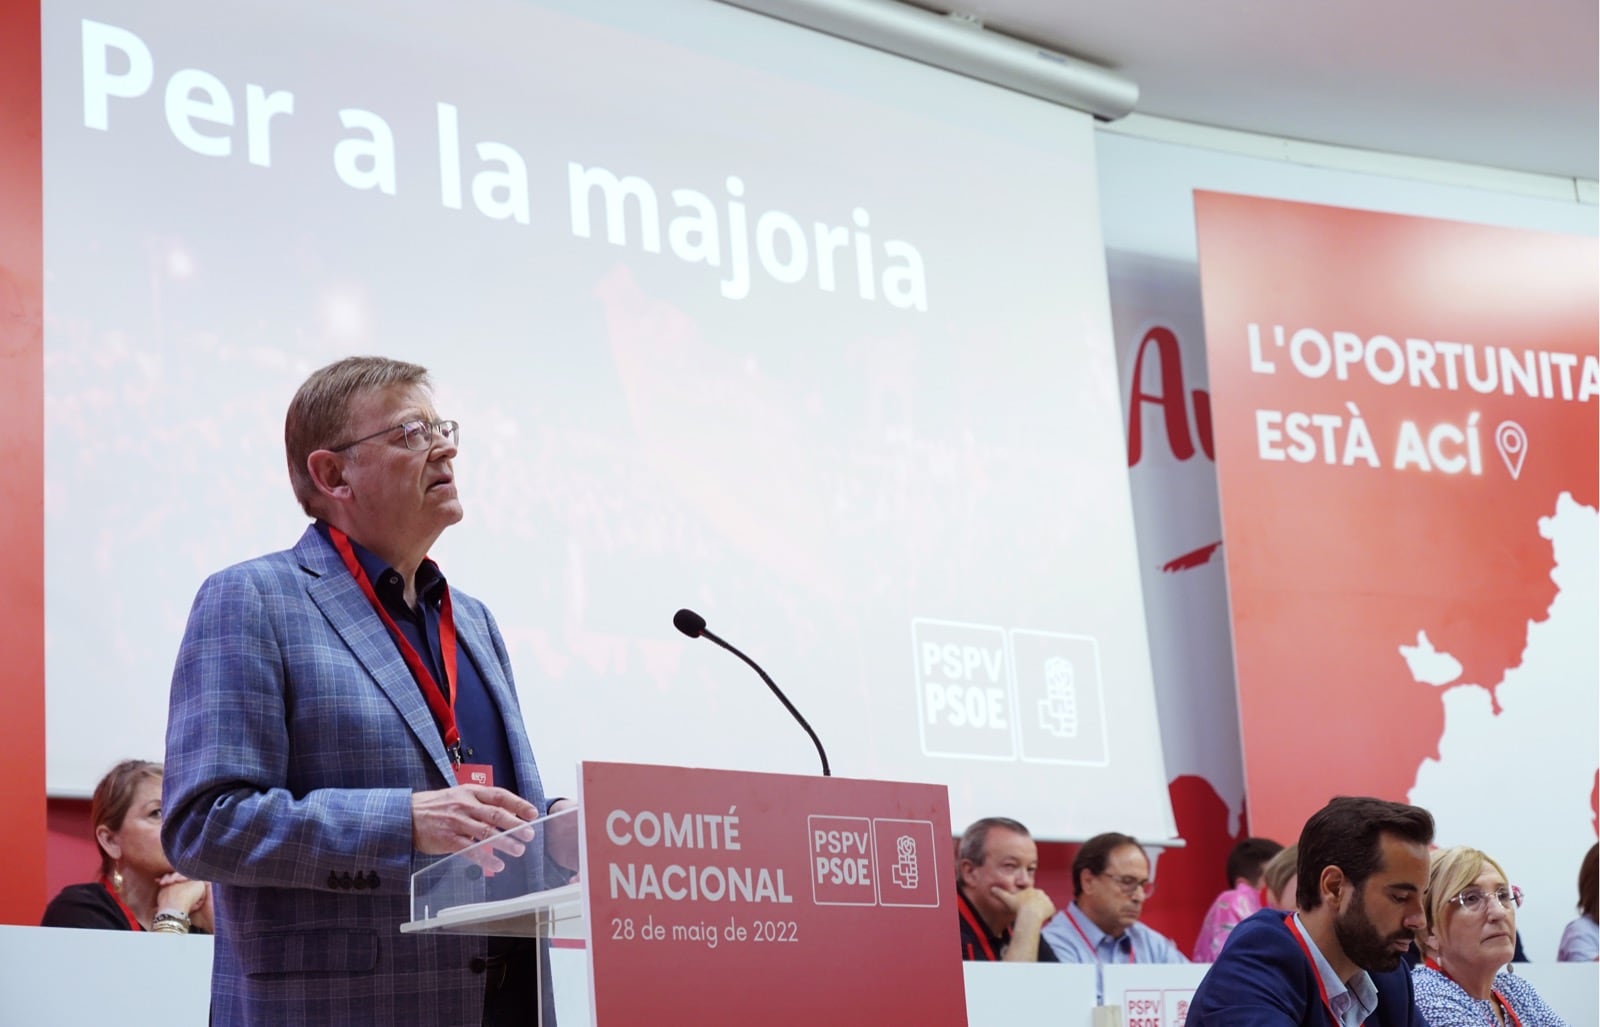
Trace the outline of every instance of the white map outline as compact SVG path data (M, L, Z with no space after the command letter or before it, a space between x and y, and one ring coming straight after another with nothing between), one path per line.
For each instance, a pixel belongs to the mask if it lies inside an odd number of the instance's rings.
M1575 915L1577 867L1596 835L1591 800L1600 760L1600 552L1600 513L1564 492L1556 499L1554 515L1539 518L1536 529L1551 543L1556 594L1542 620L1529 622L1521 660L1496 683L1454 682L1443 685L1440 697L1446 715L1436 758L1423 759L1408 799L1435 814L1438 846L1471 845L1494 857L1530 896L1518 914L1518 927L1530 961L1553 961L1562 927ZM1418 681L1432 684L1425 672L1448 655L1429 646L1424 655L1408 645L1399 647ZM1427 636L1419 631L1419 649Z

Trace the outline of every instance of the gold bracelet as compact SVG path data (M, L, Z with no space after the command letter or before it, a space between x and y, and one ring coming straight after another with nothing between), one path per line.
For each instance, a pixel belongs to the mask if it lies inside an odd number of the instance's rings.
M165 933L177 935L184 935L190 933L179 922L170 920L168 921L160 921L153 924L151 928L151 933Z

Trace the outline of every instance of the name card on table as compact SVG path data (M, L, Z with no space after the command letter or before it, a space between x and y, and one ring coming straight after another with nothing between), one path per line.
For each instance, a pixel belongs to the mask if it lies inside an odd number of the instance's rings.
M1196 989L1211 964L1164 964L1160 965L1112 964L1104 967L1104 996L1107 1003L1122 1006L1122 1027L1183 1027Z

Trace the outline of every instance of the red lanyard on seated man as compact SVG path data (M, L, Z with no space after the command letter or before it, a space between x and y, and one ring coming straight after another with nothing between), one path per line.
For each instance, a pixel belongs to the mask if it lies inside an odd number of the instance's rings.
M1296 923L1294 914L1290 914L1283 921L1285 925L1294 936L1310 965L1324 1007L1328 1014L1333 1027L1342 1027L1342 1020L1334 1011L1320 970L1307 941Z

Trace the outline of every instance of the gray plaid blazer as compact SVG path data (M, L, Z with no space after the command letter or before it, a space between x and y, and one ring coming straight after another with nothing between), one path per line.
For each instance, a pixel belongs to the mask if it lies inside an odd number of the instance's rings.
M213 881L217 926L212 984L212 1020L216 1025L480 1024L485 978L469 966L487 952L487 938L451 935L401 935L398 925L409 918L410 875L434 860L412 851L410 795L456 783L448 757L427 704L388 633L332 547L310 526L295 547L222 570L204 582L191 611L173 676L166 743L163 843L175 867L191 877ZM502 637L483 604L452 589L460 652L472 660L500 710L515 767L515 782L499 782L544 809L544 797Z

